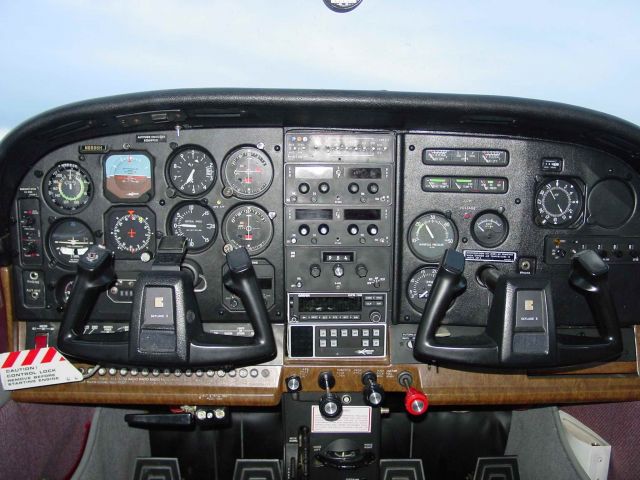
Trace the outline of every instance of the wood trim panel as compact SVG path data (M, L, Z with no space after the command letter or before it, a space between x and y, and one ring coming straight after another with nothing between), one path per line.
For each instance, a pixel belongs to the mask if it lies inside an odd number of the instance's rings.
M105 373L77 383L21 390L11 393L16 401L51 403L85 403L98 404L276 406L280 401L282 393L286 392L285 379L291 375L300 375L304 391L320 391L317 381L319 372L330 369L336 377L335 391L359 392L362 388L360 377L364 371L370 369L377 373L379 381L387 392L402 392L403 388L398 384L397 377L400 372L408 371L414 379L414 386L426 392L432 405L500 405L627 401L640 399L640 358L635 362L613 362L579 370L530 375L522 373L501 374L481 373L416 364L392 365L388 360L383 359L376 361L348 361L324 363L289 362L285 365L258 366L260 377L219 375L190 376L169 374L138 376ZM18 322L14 318L10 267L1 267L0 274L7 317L10 344L15 348L19 342ZM635 326L636 352L640 352L640 327ZM268 376L262 370L269 370Z

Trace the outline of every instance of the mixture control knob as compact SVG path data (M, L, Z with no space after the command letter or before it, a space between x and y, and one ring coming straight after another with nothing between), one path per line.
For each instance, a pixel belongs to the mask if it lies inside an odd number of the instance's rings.
M379 189L379 187L377 183L369 183L367 189L370 192L368 193L374 194L378 193Z
M382 320L382 315L379 311L375 310L372 310L369 316L370 321L378 323L379 322Z
M355 224L349 224L347 228L349 234L353 236L358 234L359 232L359 227Z
M401 372L398 377L399 382L406 390L404 401L405 410L412 416L418 416L423 414L428 410L429 402L427 395L411 386L413 382L413 376L408 372Z
M300 235L302 236L306 236L310 233L310 229L308 225L304 224L300 225L298 230Z
M321 397L319 404L319 409L321 414L324 418L331 419L338 418L342 412L342 403L339 397L330 390L335 386L335 379L333 375L330 371L320 372L318 379L318 385L326 391Z
M294 393L300 391L302 388L302 383L300 377L297 375L292 375L286 379L286 384L287 388L290 393Z
M329 192L330 191L330 187L328 183L324 182L323 182L319 184L318 188L320 192L320 193L325 194Z
M353 182L348 185L348 191L353 194L355 194L359 192L359 186L357 183Z
M364 278L367 276L368 272L368 271L367 267L363 264L358 264L356 267L356 273L360 278Z
M374 224L370 224L367 228L367 233L368 231L369 235L373 236L377 235L379 231L378 226Z
M384 400L384 389L377 381L377 375L371 371L367 371L362 376L362 382L364 386L363 393L365 402L372 407L377 407L381 405Z
M406 392L404 402L405 408L408 413L414 416L418 416L423 414L427 411L429 403L428 398L424 393L412 387L409 387Z
M339 278L341 278L344 274L344 267L341 265L343 264L335 264L333 268L334 275Z
M317 264L312 264L310 268L310 275L314 278L318 278L321 274L321 267Z
M302 182L304 183L299 184L298 189L301 194L306 194L310 191L310 187L308 183Z
M318 232L322 235L327 235L329 232L329 226L325 224L322 224L318 226Z

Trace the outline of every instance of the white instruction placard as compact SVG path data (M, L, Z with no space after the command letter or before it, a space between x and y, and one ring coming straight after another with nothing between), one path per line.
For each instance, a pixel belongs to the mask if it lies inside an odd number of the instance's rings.
M53 347L35 349L4 353L0 354L0 379L3 389L8 391L50 385L83 381L83 374L78 370L61 354Z
M312 406L311 421L311 431L314 433L371 433L371 407L365 406L344 406L340 418L330 420L323 417L318 406Z

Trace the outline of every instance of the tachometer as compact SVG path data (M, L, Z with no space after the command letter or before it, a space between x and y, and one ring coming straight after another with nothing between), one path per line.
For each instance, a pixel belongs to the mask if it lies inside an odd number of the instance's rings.
M193 251L198 251L206 249L214 242L217 231L217 224L215 216L210 208L198 203L186 203L178 206L171 215L169 229L173 235L183 236L186 240L188 250Z
M87 172L74 162L64 162L58 164L48 172L45 182L46 197L47 201L52 208L61 213L78 212L88 205L91 199L93 187L92 182Z
M222 168L223 174L223 179L226 186L232 190L234 196L244 199L256 198L264 193L270 186L272 182L274 174L273 166L269 157L264 151L254 147L241 147L230 153L225 160Z
M107 214L107 218L106 222L109 232L107 237L106 246L116 252L116 256L120 258L139 258L143 259L148 256L141 256L154 250L155 224L155 217L152 211L145 207L138 208L130 207L121 207L110 210Z
M61 265L67 267L71 267L77 263L79 259L88 249L94 242L94 235L88 226L81 221L70 218L66 218L53 224L49 232L48 241L48 246L52 257Z
M168 163L167 175L172 187L185 196L199 196L204 194L211 189L215 183L217 174L215 162L211 154L199 147L185 147L176 151L171 157Z
M428 213L422 215L415 220L410 227L408 239L410 248L417 257L425 261L432 262L436 262L440 261L446 249L456 247L458 240L458 234L454 223L442 214L438 213Z
M535 206L539 225L562 226L567 226L573 224L579 219L583 209L583 205L584 201L582 192L575 182L567 179L558 178L554 179L547 179L538 189L536 195Z
M427 302L429 294L433 285L437 271L437 267L424 267L414 273L412 277L410 278L407 289L407 296L410 303L415 309L421 312L423 311Z
M231 210L224 219L223 234L225 241L235 247L245 247L250 255L256 255L264 251L270 243L273 236L273 225L271 220L266 212L257 206L245 204L236 207Z

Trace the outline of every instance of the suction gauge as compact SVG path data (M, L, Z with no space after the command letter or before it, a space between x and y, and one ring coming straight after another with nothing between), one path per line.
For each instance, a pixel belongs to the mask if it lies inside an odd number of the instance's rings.
M473 237L478 244L486 248L491 248L496 247L504 242L508 234L508 225L506 219L501 215L495 212L485 212L478 215L474 220L472 230Z

